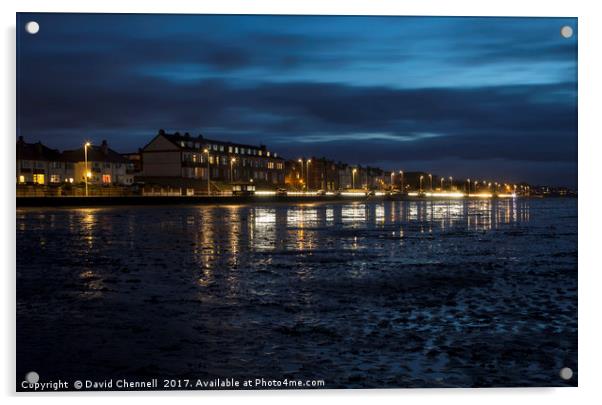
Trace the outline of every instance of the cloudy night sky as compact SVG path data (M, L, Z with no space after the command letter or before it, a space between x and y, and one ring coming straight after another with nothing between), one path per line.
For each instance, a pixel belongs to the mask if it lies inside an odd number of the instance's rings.
M264 144L286 158L313 156L391 169L420 170L448 176L577 186L577 19L567 18L476 18L151 15L81 14L23 14L17 16L18 63L17 134L57 149L77 149L87 138L98 144L104 138L118 152L132 152L145 145L161 128L235 142ZM32 19L40 23L40 33L31 36L22 29ZM568 40L560 35L562 25L571 25L576 34Z

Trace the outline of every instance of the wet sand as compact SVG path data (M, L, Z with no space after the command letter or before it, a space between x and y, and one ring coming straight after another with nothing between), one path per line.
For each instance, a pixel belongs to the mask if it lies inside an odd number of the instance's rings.
M43 380L63 378L267 378L324 379L327 388L577 386L577 199L510 200L396 201L179 207L27 208L17 209L17 381L28 371L36 370ZM557 374L566 365L576 373L570 381L562 381Z

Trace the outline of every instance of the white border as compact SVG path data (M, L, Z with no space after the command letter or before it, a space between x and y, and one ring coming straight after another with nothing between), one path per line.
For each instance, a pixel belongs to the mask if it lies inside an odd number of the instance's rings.
M183 0L141 1L119 0L57 0L51 1L31 0L0 2L3 30L1 76L3 93L0 99L4 134L2 138L2 191L2 255L6 263L2 268L2 301L3 330L0 334L3 352L0 370L0 392L10 401L55 403L89 401L93 403L112 401L125 402L142 395L147 403L164 403L168 397L175 396L178 400L193 403L204 401L248 402L255 404L270 402L304 403L317 400L340 401L355 403L369 399L386 402L468 404L539 401L551 404L593 401L600 393L598 378L600 371L600 300L601 272L597 253L602 223L595 206L601 202L598 183L602 171L600 165L600 103L602 66L600 57L602 20L592 1L556 1L528 2L524 0L508 0L495 2L463 0L415 1L389 0L255 0L187 1ZM480 389L380 390L243 392L123 393L78 393L55 395L14 395L15 249L14 157L15 131L15 15L16 11L77 12L211 13L240 14L304 14L381 15L536 16L565 16L579 18L579 382L580 388L548 389Z

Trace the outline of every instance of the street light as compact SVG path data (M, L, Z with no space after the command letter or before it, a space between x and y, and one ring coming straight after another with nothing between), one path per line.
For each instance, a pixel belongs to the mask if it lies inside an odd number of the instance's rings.
M310 183L309 166L310 162L311 164L311 159L309 159L306 161L307 179L306 184L308 191L310 188Z
M393 170L391 173L391 190L393 189L394 185L394 176L395 174Z
M404 187L404 172L400 170L399 173L401 177L401 185L400 185L402 193L403 193Z
M440 181L440 185L441 191L443 191L444 183L444 177L441 177Z
M357 171L356 167L355 169L354 167L352 170L352 189L355 189L355 175Z
M432 174L428 174L430 181L430 190L432 193L433 187L432 178Z
M231 184L233 181L233 165L236 161L236 158L232 157L230 161L230 170Z
M451 176L449 177L450 185L450 191L454 190L453 189L453 177Z
M203 151L207 156L207 188L208 186L207 193L209 195L211 195L210 186L210 160L209 149L205 148Z
M467 180L468 184L468 194L470 194L470 185L471 181L469 177Z
M90 145L91 146L90 142L85 142L84 146L84 150L85 170L84 176L85 182L85 195L87 198L88 194L88 178L91 174L88 170L87 155L87 149Z
M421 174L419 181L419 192L422 193L422 184L424 176L422 175Z
M305 178L303 162L302 158L299 158L298 161L301 165L301 174L302 180L305 180Z

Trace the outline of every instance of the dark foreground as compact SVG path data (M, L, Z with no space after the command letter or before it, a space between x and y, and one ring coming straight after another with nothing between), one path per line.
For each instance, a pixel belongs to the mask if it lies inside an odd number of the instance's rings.
M577 199L511 200L403 201L213 206L72 208L19 208L17 214L17 390L27 371L38 371L41 382L51 380L159 379L159 389L164 378L211 379L215 378L323 380L327 388L534 386L577 386ZM558 373L566 365L576 372L570 381L560 380Z

